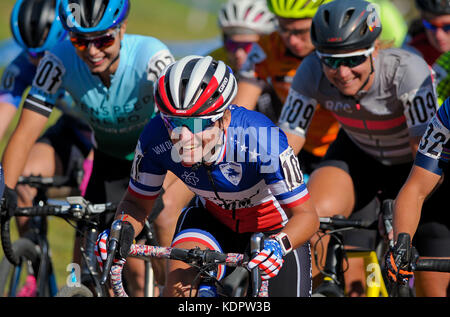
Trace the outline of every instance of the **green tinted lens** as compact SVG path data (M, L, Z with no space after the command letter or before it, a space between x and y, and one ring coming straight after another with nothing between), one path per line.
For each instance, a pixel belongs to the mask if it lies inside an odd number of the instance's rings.
M367 58L367 56L363 55L355 55L357 56L346 57L340 58L328 56L322 58L322 62L327 66L330 68L335 69L339 68L342 65L351 68L355 67L363 63Z
M168 120L169 121L172 128L180 128L184 126L188 128L191 132L196 133L203 131L214 123L211 119L194 118L190 117L186 118L180 117L169 117Z

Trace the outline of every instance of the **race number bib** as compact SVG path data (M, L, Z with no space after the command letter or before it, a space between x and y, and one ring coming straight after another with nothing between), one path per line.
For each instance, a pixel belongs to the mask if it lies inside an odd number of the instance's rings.
M20 70L18 66L13 64L10 64L5 70L2 76L0 86L0 90L5 91L12 91L14 90L15 82L16 78L20 75Z
M174 62L174 59L171 53L167 50L162 50L154 55L149 61L147 67L147 79L150 81L156 82L159 76L166 67L173 62Z
M288 130L292 130L301 135L304 136L314 114L317 102L315 99L306 97L307 96L302 95L293 89L291 88L288 96L285 103L279 120L280 126L286 127Z
M428 125L428 127L420 142L418 151L423 154L437 160L441 157L443 150L448 146L444 146L449 142L450 136L450 132L441 122L437 116L434 116Z
M279 155L281 166L285 180L289 190L291 191L295 188L299 186L303 183L303 175L301 171L297 156L294 153L293 148L289 147L282 153Z
M136 147L135 152L135 153L132 165L130 176L133 179L137 181L139 181L140 167L141 162L144 155L141 149L141 145L139 139Z
M62 79L65 73L65 68L63 64L60 59L51 53L47 52L43 59L40 62L35 76L33 81L33 85L44 92L51 95L56 93L62 83Z
M408 124L409 128L426 124L433 116L437 109L437 103L436 96L431 87L427 88L423 88L419 90L412 92L401 97L405 107L404 113L407 119Z

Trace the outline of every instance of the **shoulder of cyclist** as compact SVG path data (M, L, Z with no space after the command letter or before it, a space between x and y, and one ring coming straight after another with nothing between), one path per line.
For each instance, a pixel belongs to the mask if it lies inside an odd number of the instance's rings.
M448 161L450 157L448 145L450 138L450 98L447 98L431 120L429 122L428 127L421 140L415 161L415 165L419 166L429 171L441 176L448 167Z
M37 68L29 61L26 52L22 52L6 67L3 73L0 84L0 102L5 102L11 104L17 108L19 108L23 93L31 84Z
M131 57L127 59L127 63L138 71L142 70L148 73L147 80L155 81L164 68L175 60L172 54L166 45L158 39L154 37L132 34L125 34L124 39L125 40L123 53L121 49L121 54L125 54L126 57Z

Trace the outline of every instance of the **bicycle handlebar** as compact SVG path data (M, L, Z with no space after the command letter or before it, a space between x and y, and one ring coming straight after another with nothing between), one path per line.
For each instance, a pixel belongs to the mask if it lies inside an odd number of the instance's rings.
M0 213L0 229L1 243L6 257L12 265L17 265L20 263L20 259L14 254L10 234L10 220L12 216L25 216L29 217L38 216L50 216L50 215L73 220L80 220L89 218L89 217L103 212L114 211L117 209L113 203L97 204L92 204L79 196L66 197L68 205L50 205L26 207L18 207L11 216L4 207L4 201L2 201Z
M424 271L443 272L450 272L450 259L420 259L416 262L415 271Z
M198 248L186 249L145 245L133 244L130 249L129 256L147 259L152 257L157 258L162 258L166 259L179 260L189 264L196 264L202 266L211 264L216 265L225 265L231 267L243 266L244 268L248 263L248 257L243 254L235 253L223 253L213 250L203 250ZM122 278L123 263L113 263L110 272L110 277L114 295L117 297L128 297L128 296L123 287Z
M366 229L370 229L376 227L376 222L364 220L356 219L350 219L342 218L334 216L334 217L319 217L320 223L320 229L325 230L332 230L348 228Z
M18 179L17 184L28 185L32 187L39 188L59 187L68 186L72 185L70 176L60 176L56 175L52 177L46 177L31 175L29 176L20 176Z

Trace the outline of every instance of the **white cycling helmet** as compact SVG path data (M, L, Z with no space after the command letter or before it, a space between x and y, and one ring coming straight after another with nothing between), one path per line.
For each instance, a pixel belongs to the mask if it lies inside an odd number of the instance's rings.
M230 0L222 6L219 12L218 19L219 25L225 33L229 33L233 32L266 34L274 31L277 23L275 16L268 8L265 0Z

